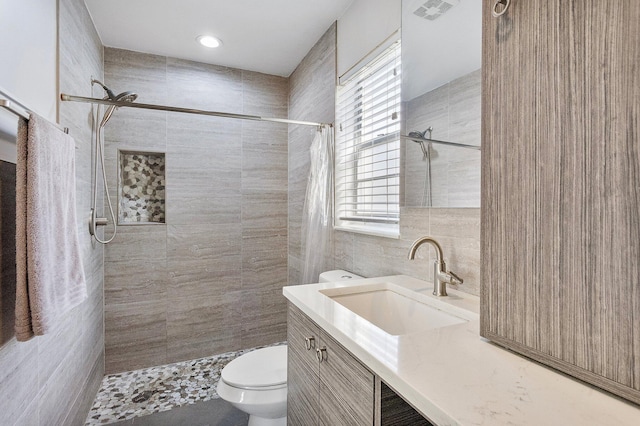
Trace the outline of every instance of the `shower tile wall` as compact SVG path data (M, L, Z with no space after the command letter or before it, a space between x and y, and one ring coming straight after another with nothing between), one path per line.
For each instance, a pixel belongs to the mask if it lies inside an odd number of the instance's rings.
M346 269L365 276L380 276L396 274L404 274L430 281L432 276L433 253L421 248L414 261L407 260L408 249L414 240L425 235L431 235L442 243L448 266L464 278L466 282L458 289L473 294L479 294L480 259L480 208L451 209L402 208L400 213L401 239L384 238L334 230L334 258L326 260L326 267ZM332 26L309 53L290 78L290 118L334 122L336 27ZM291 285L300 283L300 229L309 163L309 147L313 137L313 130L299 126L290 126L289 141L289 281Z
M284 340L286 327L285 303L281 289L287 282L287 125L122 108L116 113L108 125L105 133L110 191L115 197L117 149L166 152L166 225L134 225L119 228L117 237L105 250L105 298L106 370L110 373L192 359ZM246 71L123 50L107 48L105 52L105 83L116 91L132 90L139 94L138 101L143 102L286 118L288 107L288 79Z
M77 223L83 264L87 283L88 299L65 315L60 325L51 334L34 338L26 342L16 342L13 331L15 292L15 212L15 165L7 176L4 165L0 174L2 185L2 282L0 286L0 306L2 311L0 343L0 425L73 425L82 424L104 374L103 329L103 247L93 245L87 230L87 219L91 202L91 142L90 106L85 104L62 103L60 107L60 123L68 128L76 143L76 183ZM86 96L91 96L90 78L103 76L102 47L83 0L60 0L59 5L59 91Z
M335 121L336 47L336 37L337 25L333 24L309 52L290 77L289 112L289 119L331 123ZM289 190L288 212L289 220L289 281L290 285L301 284L302 257L301 244L301 230L303 209L310 164L309 149L314 137L315 129L308 126L291 125L289 129L289 170L288 174ZM325 259L325 270L333 269L333 259Z
M476 70L407 102L406 127L407 133L411 131L423 131L429 127L433 127L432 137L436 139L472 145L480 145L481 135L481 70ZM445 146L434 144L432 148L432 206L445 207L452 205L459 207L480 207L480 151ZM424 197L426 177L426 169L422 152L418 144L406 140L404 153L405 177L404 187L405 205L412 206L428 206Z

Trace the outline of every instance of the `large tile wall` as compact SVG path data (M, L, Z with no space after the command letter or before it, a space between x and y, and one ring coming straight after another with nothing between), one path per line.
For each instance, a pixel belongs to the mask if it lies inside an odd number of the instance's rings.
M419 144L404 140L404 203L408 206L461 207L480 207L480 151L432 143L431 154L431 200L423 194L428 191L427 182L427 163L424 158ZM433 126L432 139L441 140L477 146L481 145L481 70L476 70L422 95L406 103L406 134L412 131L422 131Z
M90 208L91 186L91 106L84 104L63 103L60 107L60 123L69 129L76 142L77 217L82 256L89 296L86 301L68 313L52 334L34 338L27 342L17 342L13 336L13 310L15 299L15 272L5 260L15 258L14 240L9 234L15 231L15 219L10 212L16 207L6 204L14 201L4 183L2 194L2 249L3 267L0 302L3 314L0 358L0 425L82 425L104 374L103 329L103 248L93 244L87 230L87 218ZM101 78L103 71L102 46L82 0L60 0L59 5L59 82L61 91L86 96L91 96L90 77Z
M290 77L289 119L331 123L335 121L336 48L336 37L337 25L333 24L305 57ZM308 126L290 125L289 130L289 166L288 175L289 191L288 198L289 238L288 242L289 274L289 285L301 284L302 264L301 231L303 210L310 164L309 149L317 129ZM333 269L333 259L326 259L326 269Z
M106 371L112 373L202 357L285 340L286 306L281 289L287 281L287 125L121 108L108 124L105 135L110 193L116 196L118 150L166 152L166 224L120 226L115 240L106 247L105 260ZM105 53L105 83L117 92L130 90L138 93L140 102L285 118L288 110L288 79L241 70L116 49L106 48Z
M442 246L447 267L463 278L465 284L451 287L475 295L479 295L480 261L480 209L401 208L400 221L400 238L396 239L371 236L340 231L335 231L335 266L367 277L402 274L432 282L435 252L428 244L418 249L415 260L408 260L408 252L413 241L423 236L430 236L436 239Z

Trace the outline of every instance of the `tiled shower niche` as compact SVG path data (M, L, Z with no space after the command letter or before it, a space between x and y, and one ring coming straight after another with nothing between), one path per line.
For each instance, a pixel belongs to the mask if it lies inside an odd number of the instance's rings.
M165 154L154 152L137 152L120 150L119 155L119 167L120 165L118 224L142 224L165 223L166 200L165 169Z

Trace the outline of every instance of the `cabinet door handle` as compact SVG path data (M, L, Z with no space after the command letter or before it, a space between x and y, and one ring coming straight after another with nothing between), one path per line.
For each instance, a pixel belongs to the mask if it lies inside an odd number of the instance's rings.
M324 346L317 349L316 350L316 357L319 362L322 363L322 362L327 360L327 353L326 346Z
M312 336L305 338L305 346L306 350L311 350L314 346L315 348L315 338Z
M498 17L502 16L506 12L510 5L511 0L495 0L495 2L492 11L492 15L497 18Z

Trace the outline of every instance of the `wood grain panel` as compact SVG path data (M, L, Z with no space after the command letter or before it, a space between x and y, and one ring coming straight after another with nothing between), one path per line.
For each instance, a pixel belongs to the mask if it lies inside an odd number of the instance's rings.
M319 410L319 424L331 426L342 425L348 426L363 425L372 425L374 420L374 377L372 373L336 341L323 331L321 335L320 346L326 346L327 357L320 365L320 387L319 398L321 410Z
M288 361L287 382L288 386L287 399L287 419L288 425L298 425L303 426L317 424L318 412L319 364L315 357L315 346L310 350L305 350L305 337L315 337L317 342L319 338L319 327L289 302L287 327Z
M607 3L591 0L513 2L507 14L497 20L491 16L492 1L485 0L483 22L482 239L482 301L481 334L496 342L640 404L640 124L640 32L636 31L640 16L640 2L628 0Z

